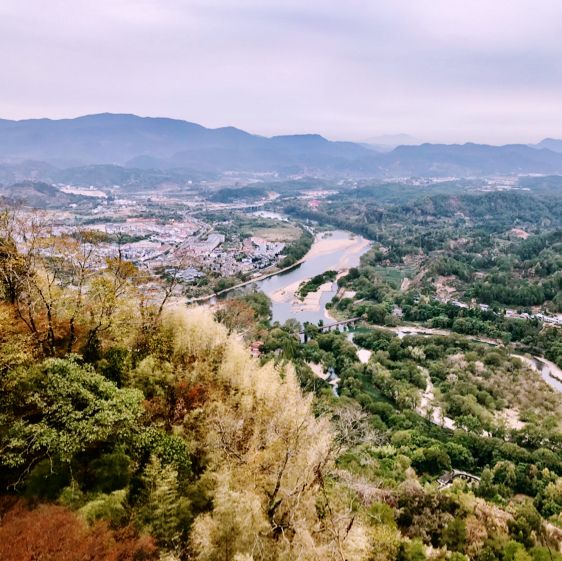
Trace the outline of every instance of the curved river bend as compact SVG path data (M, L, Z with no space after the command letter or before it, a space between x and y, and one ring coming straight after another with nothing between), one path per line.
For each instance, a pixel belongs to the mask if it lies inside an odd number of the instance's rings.
M320 319L325 322L330 320L326 313L325 306L335 295L337 291L337 282L325 286L323 291L312 297L312 302L303 303L295 296L295 292L301 283L317 275L329 270L335 270L340 273L359 265L361 256L370 248L370 242L364 238L342 230L337 230L318 234L311 249L305 256L302 264L290 271L273 276L255 283L257 287L272 299L272 320L283 323L292 317L302 323L306 322L317 323Z

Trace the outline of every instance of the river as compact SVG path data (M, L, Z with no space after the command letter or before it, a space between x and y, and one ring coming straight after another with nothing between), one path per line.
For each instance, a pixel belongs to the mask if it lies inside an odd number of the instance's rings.
M370 242L364 238L342 230L335 230L318 234L311 249L305 256L302 263L297 267L287 272L256 282L256 287L270 297L272 301L272 321L283 323L288 319L293 318L302 323L306 321L317 324L319 320L330 321L326 313L325 306L337 292L337 282L327 283L317 293L309 295L303 303L294 295L301 283L328 270L335 270L341 273L352 267L358 266L362 255L370 248Z
M256 283L257 287L272 299L272 321L283 323L292 317L302 323L306 321L313 323L320 321L330 322L331 318L327 314L325 307L337 292L337 282L326 283L319 292L311 295L302 303L294 293L303 282L328 270L335 270L341 273L352 267L358 266L362 255L370 248L370 242L364 238L343 230L335 230L317 235L313 245L299 266L287 272L272 276ZM540 373L545 382L558 392L562 392L562 370L555 364L541 357L527 357L514 354ZM410 326L404 326L396 328L389 328L401 337L411 334L432 335L459 335L450 331ZM470 337L469 338L491 345L500 344L495 339Z

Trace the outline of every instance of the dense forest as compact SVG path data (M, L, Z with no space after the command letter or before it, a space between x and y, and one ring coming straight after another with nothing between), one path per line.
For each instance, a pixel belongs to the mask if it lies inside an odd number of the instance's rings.
M85 231L73 237L57 236L44 222L22 223L15 214L4 213L1 226L0 381L0 559L183 560L341 560L419 561L425 558L490 561L560 561L562 490L560 401L525 365L502 350L490 350L460 338L404 338L370 329L356 332L352 343L345 333L323 333L307 324L307 343L299 341L297 322L270 326L268 298L255 293L226 300L215 312L171 304L169 287L157 284L120 256L99 256L95 234ZM478 486L459 480L448 486L437 481L453 468L469 471L481 479ZM453 429L431 423L427 394L431 386L436 397L430 404L456 423ZM332 369L340 379L338 395L312 371L316 368ZM250 357L249 342L261 339L261 359ZM367 364L358 360L356 344L373 352ZM520 416L516 426L503 413L513 411Z

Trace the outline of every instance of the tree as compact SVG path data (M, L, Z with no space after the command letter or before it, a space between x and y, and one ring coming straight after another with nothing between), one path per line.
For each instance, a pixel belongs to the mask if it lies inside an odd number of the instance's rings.
M425 491L417 481L406 481L400 485L398 496L398 511L397 521L400 528L405 535L412 538L419 537L426 543L431 543L434 547L440 544L442 533L453 521L459 507L455 498L436 491Z
M145 312L146 307L140 286L144 280L135 266L123 259L120 251L104 260L96 250L101 235L97 232L87 231L77 231L74 236L56 234L51 224L38 213L24 216L9 211L0 216L0 292L6 302L12 306L19 320L39 344L46 355L53 356L61 351L69 353L84 346L87 353L96 345L101 334L108 331L113 325L117 311L123 304L129 306L129 321L132 316L127 294L136 291L134 301Z
M0 433L1 462L7 467L29 470L35 463L44 458L68 463L78 453L93 445L110 439L116 441L132 430L142 411L142 393L133 389L118 389L114 384L87 366L82 366L74 356L66 359L49 359L28 369L18 369L9 373L0 383L0 418L2 429Z
M384 441L384 436L376 432L369 423L369 416L357 405L350 403L340 405L335 411L332 420L335 431L335 441L338 445L341 452L359 444L381 445Z
M424 473L429 473L435 475L442 474L442 473L451 469L451 461L446 451L440 445L434 445L427 448L421 448L416 451L412 459L412 465L418 470Z
M119 531L112 531L102 522L89 527L84 521L64 507L52 505L43 505L34 510L30 510L21 502L17 502L0 519L0 559L14 561L33 561L39 559L51 561L72 561L80 559L91 561L157 561L158 553L152 539L148 537L138 537L131 528L125 528Z
M29 333L21 325L12 306L0 302L0 375L11 369L18 366L29 364L33 361L39 351L37 343Z
M399 547L397 556L395 561L424 561L426 558L425 549L423 545L420 541L416 540L411 542L402 542Z
M144 310L144 300L140 293L132 289L133 285L140 282L141 278L138 270L135 264L125 261L120 254L116 257L106 258L105 269L91 281L88 292L88 301L86 311L88 319L86 339L83 346L85 354L95 354L95 348L101 335L112 328L120 306L124 305L128 295L134 302L138 302L142 315ZM132 311L129 303L128 310L129 321L133 316Z
M158 543L167 549L172 550L179 548L181 533L186 531L192 518L189 502L186 498L181 496L178 485L178 474L172 465L163 465L156 456L152 456L145 470L143 478L147 495L144 505L141 510L140 515L145 530L151 535L157 539Z
M537 498L537 502L543 515L547 517L559 515L562 511L562 477L558 477L555 482L550 482Z
M540 515L536 509L530 501L526 501L517 506L512 519L508 521L508 526L510 533L514 539L522 544L526 547L530 548L539 540L541 535L542 523Z
M19 251L14 238L16 237L19 224L14 214L5 210L0 215L0 285L2 298L12 305L16 303L19 297L27 276L30 273L26 256Z
M441 537L441 544L447 546L448 550L457 551L463 553L467 540L466 523L460 517L455 517L447 526L444 530Z
M239 298L232 298L222 302L220 307L215 314L216 319L227 327L229 331L239 331L246 334L255 324L255 313L250 304Z

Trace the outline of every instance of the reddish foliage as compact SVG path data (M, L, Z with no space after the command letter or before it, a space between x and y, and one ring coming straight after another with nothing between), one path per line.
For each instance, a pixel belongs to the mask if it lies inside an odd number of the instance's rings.
M151 561L158 558L157 551L152 538L137 536L131 528L125 528L114 532L103 522L90 527L69 509L55 505L42 505L32 510L28 509L23 501L19 501L3 514L0 523L0 561Z
M180 381L174 387L174 398L173 417L174 421L182 420L185 415L191 410L201 406L205 401L207 396L207 392L205 388L202 384L197 384L193 386L189 386L185 381Z
M160 419L167 419L169 412L169 405L165 399L159 396L157 396L150 399L144 401L144 407L149 419L153 420Z

